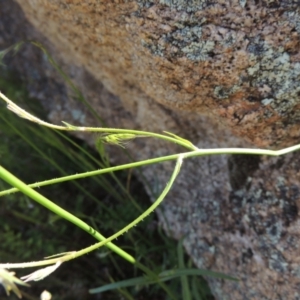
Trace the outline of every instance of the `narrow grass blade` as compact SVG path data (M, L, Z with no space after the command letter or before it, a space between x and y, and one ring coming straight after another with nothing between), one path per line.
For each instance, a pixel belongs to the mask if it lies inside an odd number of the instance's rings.
M111 290L119 289L128 287L139 286L144 286L152 283L156 283L156 281L150 280L146 278L148 277L140 276L142 277L138 277L130 279L112 283L105 285L101 287L95 288L89 290L89 293L94 294L103 292Z
M198 300L204 300L200 294L199 290L198 289L197 283L197 279L198 278L194 277L192 279L192 289L193 299Z
M224 279L238 281L236 278L226 275L222 273L216 272L200 269L176 269L172 270L168 270L163 272L159 274L159 278L161 282L168 281L173 279L177 277L186 276L205 276ZM157 281L149 278L149 277L142 276L130 279L109 284L105 285L101 287L91 289L88 291L92 294L99 293L111 290L128 287L137 286L145 286L145 285L157 283Z
M176 277L184 275L193 276L205 276L215 278L230 280L235 281L239 281L237 278L227 275L223 273L211 271L203 269L189 268L191 269L177 269L173 270L165 271L160 274L161 277L175 278Z
M22 192L37 202L51 211L72 223L85 231L100 241L106 240L104 236L103 236L93 228L67 211L63 209L39 193L32 189L27 185L5 169L0 165L0 177L5 181L11 185L17 188ZM136 261L133 257L109 241L106 246L128 261L134 264Z
M183 275L179 278L181 279L182 293L182 299L187 300L192 300L189 286L188 279L187 275ZM177 250L178 260L178 264L180 269L184 269L185 268L184 259L183 242L182 238L178 243Z

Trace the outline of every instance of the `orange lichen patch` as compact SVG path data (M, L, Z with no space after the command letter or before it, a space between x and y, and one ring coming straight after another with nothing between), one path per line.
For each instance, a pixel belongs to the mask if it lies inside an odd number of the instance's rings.
M253 143L259 147L271 147L273 137L275 134L277 138L282 138L282 132L278 131L274 134L274 129L273 127L278 125L278 121L280 121L280 117L270 106L262 107L259 102L251 103L246 103L241 100L236 102L228 103L218 110L219 115L232 127L232 129L235 133L235 134L243 136Z
M150 2L146 1L86 1L69 1L45 2L46 11L36 13L37 7L33 6L28 12L38 17L33 22L61 47L70 49L78 59L78 63L88 66L88 70L100 80L104 80L113 92L132 103L135 96L139 99L141 93L168 107L187 111L208 112L216 118L225 118L230 127L242 136L253 138L253 133L263 122L267 128L271 124L278 129L283 128L282 122L271 122L273 117L264 115L265 105L270 103L276 113L292 123L296 116L286 115L300 99L291 93L297 86L298 70L293 68L294 62L300 61L299 50L299 33L295 30L296 26L297 16L289 17L293 6L272 7L263 1L258 3L254 1L218 1L213 5L206 5L205 1L192 4L202 8L194 10L190 2L154 1ZM264 139L278 143L278 135L270 136L267 130ZM289 134L285 134L286 139L293 138ZM285 136L280 135L282 144ZM285 104L284 99L292 99ZM183 7L190 8L189 13ZM264 131L259 133L262 138Z
M278 11L274 11L271 16L267 14L266 8L251 4L247 5L247 9L243 9L238 3L230 7L230 11L225 3L213 5L194 14L201 24L202 17L207 19L200 31L196 27L183 25L179 28L174 20L179 21L183 12L171 10L163 6L156 5L152 8L155 13L155 21L142 30L153 32L157 35L162 35L158 43L159 47L154 49L150 47L152 54L161 56L161 67L166 59L177 66L171 72L164 70L161 76L170 88L166 87L166 92L172 90L172 100L175 91L181 100L177 101L175 107L186 110L195 109L200 112L205 112L209 111L227 119L228 123L241 135L249 135L252 141L256 139L250 129L254 131L264 123L266 127L273 126L277 127L283 126L278 121L279 116L277 112L271 116L264 114L266 105L272 102L272 95L276 89L273 83L266 81L267 75L253 85L251 76L256 72L260 72L260 61L266 51L272 46L277 48L281 46L288 51L297 46L297 35L293 34L292 40L284 39L293 27L287 22L283 22L282 29L278 27L278 19L282 14ZM204 51L203 58L200 52L205 48L205 43L200 44L198 40L213 41L214 47L210 56ZM261 137L266 132L265 140L269 143L279 136L269 137L270 129L260 131ZM181 52L188 44L193 45L199 44L198 48L190 48L191 55ZM160 95L160 102L171 107L167 96L164 101ZM280 68L287 68L283 62L288 59L282 55ZM183 93L194 94L192 98L185 97ZM268 78L279 81L273 73ZM284 74L281 81L286 80L288 75ZM166 34L159 30L167 28ZM253 67L252 73L248 72L249 67ZM249 86L254 92L249 95ZM202 33L197 37L193 33ZM211 97L218 91L217 97ZM167 20L171 14L174 18ZM191 33L191 40L187 37ZM260 36L261 41L255 39ZM197 61L191 64L190 60ZM164 27L167 22L169 27ZM159 67L158 72L163 71Z
M290 136L294 138L300 138L300 132L299 127L300 121L299 124L294 124L296 125L289 126L288 131ZM300 139L297 141L300 142Z

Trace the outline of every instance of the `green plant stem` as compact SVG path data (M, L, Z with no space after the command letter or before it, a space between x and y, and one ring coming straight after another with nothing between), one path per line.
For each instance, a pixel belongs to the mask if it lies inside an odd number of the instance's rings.
M86 150L82 147L80 146L71 139L64 134L59 131L56 131L56 133L66 140L75 147L77 148L83 153L93 162L100 166L102 168L108 167L105 164L98 160ZM130 193L124 186L115 174L113 172L109 174L126 195L132 203L137 209L138 211L142 212L142 209L135 200L133 196ZM111 187L111 190L114 190L108 180L105 180L105 182L104 186L108 186ZM83 162L86 166L91 167L92 165L91 163L87 163L87 162L83 160ZM115 198L120 198L119 196L114 194ZM79 154L77 160L81 158Z
M171 177L169 181L159 197L152 205L137 218L118 232L108 238L105 238L90 226L76 217L66 211L29 187L5 169L0 164L0 177L8 183L17 186L19 190L42 205L56 214L69 221L89 233L102 242L100 242L64 257L64 259L59 258L42 261L42 263L38 265L33 263L19 264L1 264L0 267L4 266L7 268L17 268L18 266L27 267L46 265L55 263L60 260L63 261L67 261L88 253L106 244L113 251L117 253L122 252L122 258L124 253L128 256L130 256L121 249L111 243L110 242L125 233L140 222L158 207L170 190L180 170L182 164L183 158L179 157ZM136 259L127 257L128 262L136 263Z
M171 137L168 135L159 134L145 131L132 130L124 129L113 128L91 127L84 127L76 126L63 122L67 126L61 126L52 124L44 121L34 116L18 106L12 101L6 97L3 93L0 92L0 97L8 104L8 108L19 116L19 117L24 118L43 126L58 130L67 131L74 131L95 132L109 134L134 134L138 139L138 136L145 137L150 137L159 138L171 142L181 145L189 149L194 150L198 148L188 141L171 134L176 137Z
M158 163L171 160L176 160L181 155L185 158L193 157L198 156L213 155L222 154L235 154L256 155L279 156L296 151L300 149L300 144L279 150L252 149L250 148L231 148L209 149L201 149L193 151L183 153L179 154L175 154L157 158L149 159L138 162L131 163L112 167L99 170L86 172L78 174L71 175L59 178L38 182L33 184L29 184L28 186L34 188L67 181L74 180L91 176L94 176L111 172L137 167ZM7 194L13 193L18 191L18 188L13 188L0 192L0 196L3 196Z
M15 133L16 133L29 145L42 157L52 165L59 171L62 173L60 174L66 175L66 172L52 159L47 156L44 152L40 150L38 146L29 139L10 122L4 117L0 115L0 117L3 121L7 123L7 125L13 129ZM99 205L105 210L109 213L109 209L100 201L88 191L82 187L82 186L75 182L72 182L77 188L89 197ZM78 163L78 160L75 160L75 163ZM106 185L102 185L103 188ZM34 132L34 134L38 134L36 133Z
M134 264L142 270L152 279L157 281L173 300L177 298L171 292L166 285L159 281L158 275L153 272L124 251L110 242L125 233L140 222L158 207L170 190L180 170L183 160L183 156L179 155L175 168L169 181L159 197L149 208L136 219L115 234L106 239L103 236L90 226L84 222L58 206L28 186L6 170L0 165L0 177L8 183L18 188L22 192L56 214L69 221L89 233L101 242L76 252L72 252L72 253L63 257L36 262L15 264L0 264L0 268L21 268L47 265L56 263L58 261L62 261L64 262L86 254L97 249L102 246L107 245L107 247L121 256L128 261Z
M33 199L40 204L56 214L72 223L90 234L98 240L102 241L106 241L105 237L103 236L93 228L86 223L81 220L55 204L51 201L28 186L12 174L5 169L0 165L0 177L5 181L11 185L14 186L29 197ZM128 261L134 264L136 261L133 257L112 243L106 243L107 247L121 256Z

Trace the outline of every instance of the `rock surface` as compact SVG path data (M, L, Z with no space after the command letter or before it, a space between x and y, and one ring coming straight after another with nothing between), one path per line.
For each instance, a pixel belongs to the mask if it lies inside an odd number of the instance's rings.
M2 0L0 4L0 47L4 48L21 39L33 39L41 41L70 76L79 86L94 108L109 126L135 128L160 132L168 130L189 139L202 148L215 147L255 146L277 148L297 143L299 138L300 68L299 46L300 22L298 1L289 0L241 1L193 1L145 0L131 1L19 0L15 2ZM259 158L255 156L208 157L186 160L175 186L159 211L161 222L170 235L177 238L185 237L184 246L199 268L209 268L239 277L241 282L208 280L217 299L300 299L300 263L297 256L300 227L298 212L300 198L299 173L299 153L280 158ZM27 79L27 85L33 96L40 99L49 112L50 119L58 123L63 120L78 124L93 125L99 124L83 105L71 99L72 95L42 54L31 46L26 46L19 56L10 59L9 64ZM142 139L128 145L136 160L176 152L179 148L157 141ZM173 163L145 169L145 175L153 188L162 190L171 174ZM123 161L119 154L114 161Z

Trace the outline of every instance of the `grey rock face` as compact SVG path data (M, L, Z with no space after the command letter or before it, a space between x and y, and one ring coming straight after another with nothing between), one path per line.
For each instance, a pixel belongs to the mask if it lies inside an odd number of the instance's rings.
M62 1L0 1L0 11L4 12L0 20L0 47L4 48L21 39L37 39L47 46L63 68L79 86L92 105L111 127L140 128L159 132L167 130L189 139L202 148L247 146L280 147L297 143L300 135L298 121L300 67L299 44L299 5L297 1L178 1ZM175 186L158 212L163 226L175 238L185 237L184 245L198 267L219 271L241 278L238 283L219 280L208 280L217 299L300 299L299 290L300 279L298 255L299 233L299 155L295 153L282 158L232 157L203 157L186 161ZM50 119L58 124L62 120L76 124L99 125L81 104L69 99L73 96L40 52L28 45L20 55L10 59L9 65L23 76L32 95L39 99L48 110ZM137 160L180 151L174 146L151 140L142 140L127 145ZM145 170L145 175L152 185L161 190L167 182L173 167L172 163ZM119 154L114 156L115 162L123 162Z

